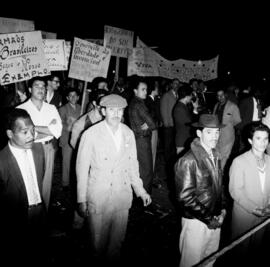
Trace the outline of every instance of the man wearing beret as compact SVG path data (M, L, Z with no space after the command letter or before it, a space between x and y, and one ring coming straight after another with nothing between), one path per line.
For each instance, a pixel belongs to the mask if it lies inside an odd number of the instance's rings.
M151 203L151 199L149 195L145 190L139 175L139 170L137 158L135 138L133 132L125 125L121 121L127 103L125 99L118 95L112 94L103 97L100 102L102 114L105 116L104 120L91 127L83 133L79 146L76 165L77 181L77 199L79 211L87 220L90 232L89 238L94 252L95 259L103 260L110 261L119 259L121 246L125 236L127 225L129 209L130 209L133 195L132 188L136 195L141 198L145 206Z
M181 255L180 267L186 267L193 266L218 249L220 237L220 228L223 222L226 213L224 196L222 190L222 176L220 156L215 149L220 135L220 130L224 125L220 124L217 116L210 114L201 114L198 122L192 125L198 128L196 132L198 137L193 140L190 150L182 157L178 160L175 166L175 177L177 198L182 209L182 230L180 236L180 244L179 244ZM213 262L208 266L212 266Z

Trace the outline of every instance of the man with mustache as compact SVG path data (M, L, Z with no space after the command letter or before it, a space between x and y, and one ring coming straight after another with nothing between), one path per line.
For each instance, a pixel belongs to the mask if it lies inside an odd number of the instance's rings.
M54 166L55 148L53 142L54 136L57 140L61 136L62 128L62 121L60 116L55 106L44 102L45 94L45 82L43 77L38 76L31 79L28 84L29 89L31 96L29 100L18 106L18 108L25 109L30 115L33 122L35 126L36 134L37 135L35 141L37 143L41 143L43 147L45 154L45 173L43 183L42 192L42 196L44 200L47 210L49 207L50 197L51 193L52 181Z
M93 256L99 266L106 263L119 260L121 246L124 240L127 226L129 210L132 203L133 194L132 188L136 195L141 198L145 206L151 203L151 198L144 188L140 178L136 150L136 146L134 134L125 124L121 123L123 115L124 109L127 105L126 99L116 94L112 94L103 97L100 102L101 110L106 119L92 126L83 133L81 139L79 146L76 165L77 183L77 195L78 209L81 215L86 218L89 231L89 240L92 247Z
M1 212L0 229L1 243L3 246L1 249L1 255L6 258L11 266L13 262L19 264L28 263L34 263L40 255L39 252L42 252L41 246L44 244L44 239L46 216L45 208L42 199L42 183L44 172L45 161L43 148L41 144L34 142L35 128L29 114L24 109L14 109L9 112L5 121L6 125L6 131L9 141L5 148L0 153L0 208Z
M179 244L181 255L180 267L186 267L193 266L218 249L220 237L220 228L226 215L225 204L222 189L222 174L220 156L215 149L220 133L220 128L224 127L219 121L217 115L207 114L201 114L198 122L193 124L197 129L196 133L198 137L193 140L190 150L182 157L178 160L175 166L175 177L177 198L181 207L182 215L182 228Z

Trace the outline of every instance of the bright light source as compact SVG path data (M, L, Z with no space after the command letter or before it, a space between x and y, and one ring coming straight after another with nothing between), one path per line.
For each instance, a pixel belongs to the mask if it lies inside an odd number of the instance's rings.
M115 73L115 70L113 70L112 73Z
M226 73L229 75L232 73L229 71Z
M263 78L263 81L266 81L266 78Z

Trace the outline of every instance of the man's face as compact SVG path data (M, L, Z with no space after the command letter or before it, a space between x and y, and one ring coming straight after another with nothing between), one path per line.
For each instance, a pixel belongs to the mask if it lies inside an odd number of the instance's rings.
M74 105L78 102L79 98L79 97L76 92L70 92L67 97L68 102L72 104L73 105Z
M103 82L105 81L101 82L98 84L98 89L101 89L109 91L108 90L108 86L107 82Z
M102 109L102 113L105 117L105 119L108 124L113 127L118 127L121 121L123 116L124 108L114 107L107 107L104 109Z
M33 99L43 101L43 100L45 96L45 83L46 82L37 80L33 82L32 88L30 88L31 95L31 99L32 97Z
M200 139L201 143L203 143L209 150L215 148L217 144L219 137L220 133L220 129L218 128L203 128L203 130L197 130L197 134Z
M57 77L53 77L53 78L50 82L49 80L49 84L53 90L58 90L58 89L60 86L60 79Z
M255 131L252 139L248 139L248 140L252 147L252 149L260 153L263 153L266 149L268 145L269 141L269 137L267 132L265 131Z
M217 94L217 98L220 103L223 104L226 102L226 97L224 91L220 90L222 91L218 91Z
M34 124L30 118L18 118L15 123L15 128L12 132L12 130L7 130L7 134L9 138L11 145L18 148L23 149L31 149L33 145L34 140L35 132Z
M137 96L137 97L142 99L146 99L147 95L147 86L146 84L141 82L141 84L140 82L137 89L134 89L135 96Z
M180 83L179 80L175 79L177 80L173 80L171 86L174 91L177 92L180 87Z

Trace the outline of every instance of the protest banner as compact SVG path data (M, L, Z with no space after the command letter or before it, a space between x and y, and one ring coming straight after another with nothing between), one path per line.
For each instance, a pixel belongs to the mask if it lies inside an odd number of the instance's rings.
M142 48L134 48L131 54L128 59L128 76L134 75L145 76L158 76L171 79L174 78L178 78L182 82L188 83L190 79L195 78L200 79L206 81L217 78L218 56L210 60L202 61L192 61L180 59L174 61L170 61L164 58L155 51L148 47L144 47L139 43Z
M45 39L57 39L57 33L51 32L43 31L41 32L42 34L42 38Z
M83 39L89 42L94 43L98 45L103 46L103 41L105 40L101 39Z
M0 34L8 33L23 32L33 31L35 30L34 21L25 20L9 18L0 17Z
M95 77L99 76L103 77L107 77L108 68L111 55L111 50L105 47L97 45L75 37L74 40L73 48L70 65L69 73L69 77L89 82L91 82Z
M45 57L47 58L50 70L52 71L56 71L67 70L67 65L65 51L65 40L53 39L43 39Z
M132 50L132 54L128 57L128 76L134 75L145 76L159 76L159 73L156 62L155 55L151 49L149 48L135 48Z
M119 28L109 26L105 25L104 28L104 46L110 48L112 52L111 56L122 57L127 58L133 47L133 40L134 32Z
M18 82L30 79L36 76L45 76L50 74L48 63L45 57L43 44L40 31L35 31L31 32L16 33L6 34L0 34L0 81L1 85L4 85Z
M71 48L71 42L69 41L65 41L65 48L66 62L67 66L65 67L68 68L69 60L70 60Z
M68 77L85 81L82 100L81 109L81 114L83 114L85 107L85 105L87 82L92 82L93 79L98 76L106 78L107 76L108 69L111 56L111 50L105 47L92 43L86 41L75 37L74 40L73 48L70 65Z

